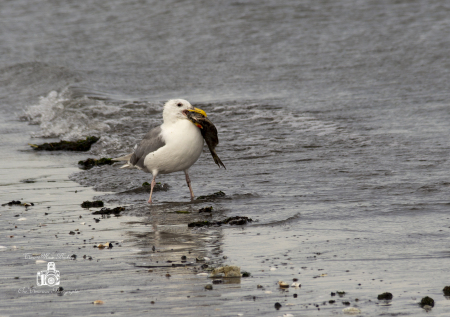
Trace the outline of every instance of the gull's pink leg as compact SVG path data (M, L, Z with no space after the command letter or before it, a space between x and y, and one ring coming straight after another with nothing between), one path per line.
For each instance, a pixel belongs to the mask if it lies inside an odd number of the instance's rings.
M155 178L157 177L155 176L154 176L151 183L151 189L149 198L148 203L152 204L152 195L153 189L156 183Z
M192 200L194 200L195 197L191 186L191 182L189 177L188 172L186 169L184 172L186 177L186 181L190 191L191 199Z

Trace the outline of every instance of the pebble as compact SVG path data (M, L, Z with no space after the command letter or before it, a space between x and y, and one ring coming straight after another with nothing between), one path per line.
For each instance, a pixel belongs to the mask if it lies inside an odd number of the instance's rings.
M47 263L47 261L41 260L36 260L36 264L40 264Z
M281 281L278 282L278 283L281 289L282 288L289 288L289 284L285 282Z
M212 284L207 284L205 287L206 290L212 290L213 288Z
M292 283L291 287L298 288L302 287L301 286L301 284L299 283L296 282Z
M95 305L101 305L105 303L101 300L96 300L93 302L91 302Z
M346 308L345 308L341 311L345 314L347 314L354 315L362 313L360 312L362 311L358 308L354 307L348 307Z
M24 221L28 219L24 217L23 217L16 220L19 221Z

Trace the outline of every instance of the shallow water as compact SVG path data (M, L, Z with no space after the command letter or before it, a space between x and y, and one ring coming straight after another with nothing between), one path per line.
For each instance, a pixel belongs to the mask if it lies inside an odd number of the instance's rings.
M26 316L39 312L72 315L75 308L82 315L128 314L230 316L276 316L290 313L296 316L343 315L344 300L361 309L364 316L417 316L427 313L416 304L426 295L435 299L434 316L447 316L450 304L441 291L447 282L449 250L449 106L449 5L444 1L339 1L331 3L324 1L237 1L211 5L200 1L180 2L116 1L107 5L93 1L57 3L22 0L1 4L0 17L0 77L1 189L1 203L16 200L35 202L35 207L1 207L3 222L0 254L3 268L1 311L3 315ZM154 206L147 205L147 192L132 192L152 177L140 171L119 169L120 164L80 171L77 162L88 157L113 157L128 154L150 128L161 123L162 104L169 98L184 98L205 111L218 128L220 143L216 151L228 169L218 169L206 149L190 172L194 193L198 196L223 191L227 196L213 200L190 202L183 172L158 176L157 181L168 184L171 189L154 193ZM44 267L24 258L24 253L77 253L78 259L59 261L64 289L80 291L70 296L19 294L17 289L34 285L36 271ZM238 282L214 285L214 291L204 291L208 279L195 275L200 269L198 264L184 268L159 267L168 260L178 263L184 254L191 263L197 255L211 257L211 265L234 264L253 275ZM61 139L76 139L90 135L102 137L87 153L33 152L27 143L41 143ZM108 207L127 206L123 216L99 220L78 205L93 198L103 200ZM187 222L222 219L237 215L250 217L255 221L242 227L187 228ZM302 283L301 289L279 290L277 281L295 279ZM91 246L108 241L120 243L111 250L97 250ZM389 306L376 297L387 290L395 295ZM214 206L213 216L198 213L199 207ZM338 289L347 292L343 298L329 296ZM97 298L106 302L99 307L89 303ZM275 301L283 304L279 312L274 309ZM80 236L67 233L80 228ZM92 262L81 257L86 254L93 257Z

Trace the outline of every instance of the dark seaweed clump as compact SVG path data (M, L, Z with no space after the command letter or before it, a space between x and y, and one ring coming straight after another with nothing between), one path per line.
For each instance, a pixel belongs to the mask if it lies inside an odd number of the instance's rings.
M423 298L422 299L420 303L420 306L423 307L427 305L433 307L434 307L434 300L431 298L427 296Z
M168 191L170 187L168 184L162 184L159 182L155 184L153 191ZM142 186L145 190L145 192L149 193L151 189L151 184L147 182L144 182L142 185Z
M222 221L215 221L217 222L211 221L205 221L193 222L188 224L188 227L193 227L214 226L220 226L224 224L235 225L243 225L253 221L251 218L238 216L233 216L235 217L230 217Z
M7 206L6 205L10 206L15 205L21 205L21 201L13 201L6 203L1 205L3 206Z
M450 296L450 286L445 286L443 290L445 296Z
M89 159L79 161L78 164L80 169L87 170L92 168L95 166L107 165L111 165L114 163L111 158L103 158L99 159L87 158Z
M28 145L32 146L34 150L41 151L43 150L48 151L56 151L60 150L71 151L86 151L90 150L92 144L93 144L101 138L93 136L91 136L86 138L86 140L68 141L63 141L51 143L45 143L40 145L30 144Z
M392 300L393 296L392 293L386 292L378 295L378 300Z
M103 207L104 205L103 201L84 201L81 205L82 208L88 208Z
M199 209L199 213L205 212L209 212L208 213L213 211L213 207L211 206L209 207L204 207Z
M227 195L223 192L221 191L208 195L202 196L197 197L197 200L201 200L212 199L225 196Z
M123 211L126 209L123 207L119 207L113 208L113 209L105 207L100 210L96 211L91 214L96 215L109 215L111 214L118 215Z

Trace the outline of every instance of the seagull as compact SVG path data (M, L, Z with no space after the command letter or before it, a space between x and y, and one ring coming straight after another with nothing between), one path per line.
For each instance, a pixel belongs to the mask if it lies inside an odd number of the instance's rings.
M153 175L148 203L152 204L152 195L153 189L156 183L155 178L160 174L166 174L184 170L187 185L189 187L191 200L195 199L189 176L188 170L199 158L203 150L204 139L199 128L190 121L186 115L186 111L200 113L206 117L205 111L193 107L187 100L179 99L174 99L166 102L163 112L163 124L149 131L144 137L133 153L112 160L117 161L127 161L127 163L120 168L137 168Z

